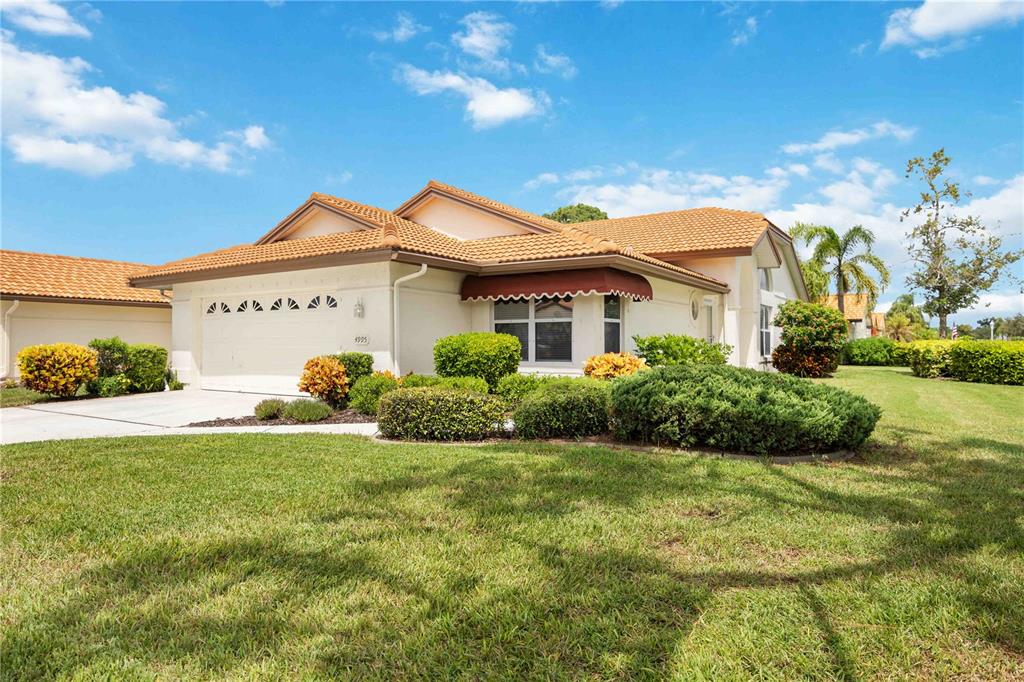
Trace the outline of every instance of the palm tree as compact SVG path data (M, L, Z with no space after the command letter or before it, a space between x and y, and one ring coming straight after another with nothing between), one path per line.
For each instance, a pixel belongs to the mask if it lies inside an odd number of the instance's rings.
M886 335L891 339L897 341L910 341L914 340L914 335L911 322L908 316L902 313L897 312L886 317Z
M811 260L819 265L836 284L839 311L844 312L844 297L848 292L867 293L872 301L876 300L879 293L889 284L890 274L882 259L870 251L875 239L872 231L859 225L852 227L841 235L829 226L798 223L789 231L795 239L801 239L807 244L815 244ZM879 277L879 283L865 270L866 266L875 270Z

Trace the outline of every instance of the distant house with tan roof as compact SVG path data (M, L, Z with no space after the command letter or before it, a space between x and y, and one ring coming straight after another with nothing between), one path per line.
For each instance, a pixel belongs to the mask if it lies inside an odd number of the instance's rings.
M118 336L130 343L151 343L171 348L171 308L169 297L156 290L131 287L128 278L148 268L145 264L7 250L0 251L0 377L17 375L16 355L25 346L47 343L64 342L84 344L95 338Z
M884 334L885 330L884 314L872 312L873 302L868 294L844 294L844 316L847 321L850 339L857 339L867 338ZM835 309L839 309L838 295L829 295L821 300L822 304Z
M790 237L759 213L712 208L686 210L566 225L434 180L394 210L387 210L317 192L255 241L178 260L134 273L129 280L138 290L172 290L172 365L191 388L292 393L304 361L314 355L342 351L372 352L377 370L433 372L432 348L437 338L464 331L493 331L513 334L522 341L522 372L578 373L586 357L607 351L632 349L632 335L678 333L731 344L733 364L762 367L779 337L770 323L779 304L807 295Z

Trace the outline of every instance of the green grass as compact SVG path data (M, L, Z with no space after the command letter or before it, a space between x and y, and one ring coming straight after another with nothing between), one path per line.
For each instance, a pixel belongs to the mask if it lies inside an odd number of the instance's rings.
M5 407L15 407L48 401L50 397L44 394L22 387L11 387L9 388L0 388L0 408Z
M346 437L231 435L77 441L7 447L2 462L0 676L7 678L417 678L932 679L1018 679L1024 660L1024 389L916 379L898 368L844 368L832 383L867 395L884 408L884 418L860 460L841 464L773 465L679 454L511 443L484 447L387 445Z

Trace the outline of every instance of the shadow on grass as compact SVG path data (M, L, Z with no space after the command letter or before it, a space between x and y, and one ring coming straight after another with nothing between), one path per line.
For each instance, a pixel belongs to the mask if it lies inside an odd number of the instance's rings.
M411 466L392 477L354 482L358 501L315 511L289 535L150 542L118 559L85 569L67 583L57 604L36 609L9 623L3 636L0 669L31 679L114 668L127 657L156 672L225 675L280 665L282 655L294 666L316 660L315 673L326 677L662 677L668 675L678 647L719 590L775 588L798 590L820 634L832 678L854 679L859 664L818 589L836 580L876 579L915 570L955 583L956 599L971 615L970 634L1017 654L1024 652L1024 601L1019 593L995 599L1001 588L995 576L975 566L969 557L980 550L1014 558L1024 551L1024 537L1017 521L1024 513L1024 464L1017 446L987 439L967 438L928 447L979 448L1011 456L919 465L898 472L900 481L922 491L913 497L894 496L892 486L876 486L877 494L816 482L806 468L762 467L763 475L734 476L728 462L581 448L502 445L481 448L452 466ZM884 548L865 562L840 561L810 568L729 570L667 556L654 539L628 549L538 538L537 525L568 522L583 507L634 509L651 500L685 500L739 494L764 508L848 515L885 529ZM493 581L467 561L466 536L510 573L537 570L518 583ZM444 560L440 574L415 554L427 535ZM439 498L427 513L407 500L427 492ZM373 531L358 538L339 526L371 524ZM400 542L410 553L397 555L376 542ZM509 454L524 451L539 455L527 466ZM429 515L458 517L457 529Z

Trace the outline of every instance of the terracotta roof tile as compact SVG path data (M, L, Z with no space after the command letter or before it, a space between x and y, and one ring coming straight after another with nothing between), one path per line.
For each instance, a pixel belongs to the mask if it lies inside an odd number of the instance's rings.
M762 214L710 207L666 212L636 216L578 223L577 227L595 235L611 239L623 247L628 246L646 253L676 253L738 248L752 248L770 224Z
M868 308L871 300L867 294L844 294L844 318L849 321L866 319ZM820 300L820 303L831 308L838 309L838 296L834 295L830 295Z
M158 291L134 288L129 285L129 277L150 267L143 264L7 250L0 250L0 294L9 298L25 296L150 304L170 304Z

